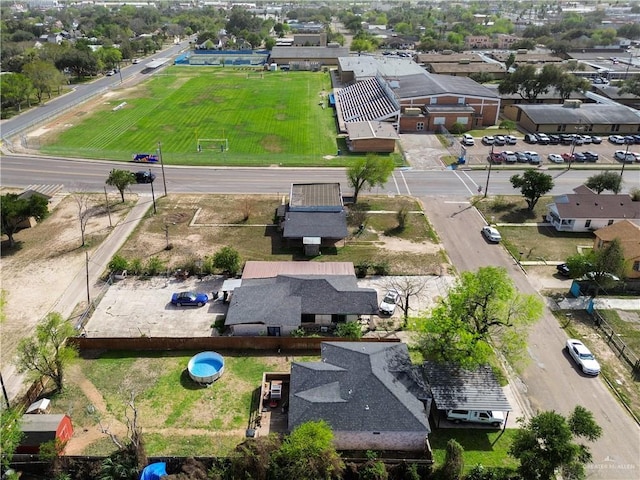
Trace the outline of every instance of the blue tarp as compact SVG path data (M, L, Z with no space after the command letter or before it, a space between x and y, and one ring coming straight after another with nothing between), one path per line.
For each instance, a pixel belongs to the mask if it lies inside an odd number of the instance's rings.
M163 476L168 475L166 471L166 462L157 462L149 465L143 469L140 476L140 480L158 480Z

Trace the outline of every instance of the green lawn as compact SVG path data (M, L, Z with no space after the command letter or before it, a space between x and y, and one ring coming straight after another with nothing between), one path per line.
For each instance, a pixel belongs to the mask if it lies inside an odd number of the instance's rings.
M91 111L79 112L72 121L74 126L52 138L42 139L41 150L48 154L129 161L134 153L156 153L159 141L164 162L170 164L215 165L233 165L342 166L348 163L349 155L337 156L338 145L333 110L327 106L326 96L331 92L330 78L327 72L264 72L264 77L248 76L248 71L213 67L188 68L174 66L137 87L114 91L107 101ZM201 152L197 152L197 139L228 139L229 150L221 152L221 141L203 143ZM113 110L125 102L124 107Z
M525 261L565 261L569 256L577 254L579 246L588 247L593 246L593 234L589 232L580 233L566 232L558 232L555 228L542 226L536 227L508 227L500 226L498 228L503 238L503 243L516 258Z

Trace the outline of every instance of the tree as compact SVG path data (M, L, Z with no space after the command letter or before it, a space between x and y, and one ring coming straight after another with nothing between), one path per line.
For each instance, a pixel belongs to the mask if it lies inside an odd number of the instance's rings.
M57 312L50 312L43 321L36 326L34 337L28 338L23 338L18 345L18 367L20 372L26 372L34 378L48 377L54 382L56 390L61 391L63 387L64 372L69 363L77 357L77 350L73 347L66 344L67 338L75 335L75 328Z
M617 93L621 94L629 94L633 95L637 97L640 96L640 75L635 75L630 78L625 80Z
M533 211L540 197L547 193L553 188L554 184L552 176L533 169L527 169L522 175L518 174L511 176L510 181L513 187L521 190L521 192L527 203L529 211Z
M0 98L3 105L11 105L20 113L22 104L26 102L29 107L30 105L30 97L34 90L34 87L31 81L26 75L19 73L13 73L4 75L0 79Z
M357 203L359 192L364 188L370 189L377 185L381 186L385 184L392 172L395 166L393 160L389 157L382 158L372 154L368 154L365 158L357 158L354 162L347 170L347 175L349 184L354 190L354 203Z
M549 88L549 84L542 81L540 77L536 72L536 68L532 65L517 66L515 71L507 76L498 86L498 90L500 94L512 94L516 93L526 100L530 103L534 103L539 95L547 92Z
M514 64L516 60L516 56L514 52L511 52L509 56L505 61L505 66L508 73L509 70Z
M124 192L128 186L136 182L136 178L134 173L130 171L126 170L112 169L105 183L110 186L116 187L120 193L123 204L125 200L124 196Z
M566 263L569 268L569 272L572 278L580 278L588 274L589 277L595 285L596 296L600 288L607 288L616 281L614 277L621 277L625 274L626 263L622 246L619 239L615 239L605 244L603 248L594 249L584 253L574 255L568 258Z
M85 246L85 233L87 224L90 219L97 214L101 207L92 204L92 197L90 194L79 192L75 192L72 196L76 203L77 207L77 212L81 234L81 246Z
M444 480L459 480L462 475L464 467L464 448L454 439L449 439L446 446L445 460L442 469L442 476Z
M271 456L281 447L281 438L277 435L273 434L268 436L248 439L238 445L229 457L230 462L229 473L231 477L236 480L267 480L269 477L269 468Z
M47 199L39 195L35 194L27 199L21 198L16 194L7 194L0 197L0 215L1 233L7 235L11 248L15 245L14 235L19 229L21 224L32 217L37 221L40 221L49 215Z
M360 323L355 321L351 322L347 322L339 323L336 328L336 334L338 337L351 339L356 341L362 337L362 329Z
M423 323L419 335L419 344L425 357L440 362L451 362L466 368L473 368L486 362L491 352L490 339L506 356L513 357L526 346L526 328L542 315L543 304L536 296L522 294L518 291L504 268L492 267L484 267L475 272L463 272L446 297L439 300Z
M427 286L426 281L419 277L405 276L396 276L385 281L385 285L390 289L394 289L400 294L400 307L403 312L403 318L405 327L409 318L410 298L419 295Z
M0 408L0 449L2 453L0 460L3 472L9 469L15 451L19 445L24 435L21 429L20 423L22 415L22 410L18 408Z
M550 480L556 478L556 470L560 469L565 472L572 472L571 478L584 479L585 475L584 465L592 460L591 454L587 446L575 442L573 437L584 438L593 442L601 436L602 428L595 422L591 413L583 407L577 406L568 419L553 411L548 411L540 413L527 422L522 419L517 420L523 427L516 430L512 445L509 450L509 454L520 461L519 472L522 478L533 480Z
M31 81L36 93L39 102L42 101L43 94L47 94L49 98L51 98L51 94L54 89L59 87L65 79L63 75L55 67L52 62L37 60L24 66L23 71Z
M94 54L89 50L84 50L77 48L71 48L62 53L62 54L55 62L55 67L63 72L66 68L78 78L95 75L98 71L98 61Z
M359 53L364 52L370 52L376 49L371 40L364 38L358 38L353 40L350 46L350 51L354 51Z
M344 464L333 446L333 435L331 427L323 420L304 423L296 427L284 440L281 446L272 458L272 478L286 478L300 480L328 480L341 478L344 468Z
M606 171L589 177L585 183L586 186L598 194L605 190L609 190L616 194L620 192L622 187L622 176L616 172Z
M504 120L500 122L499 127L501 129L507 130L511 135L511 132L517 128L516 122L515 122L511 120Z
M238 251L229 246L225 246L214 254L212 263L214 267L221 270L226 274L231 276L235 275L240 268L240 256Z

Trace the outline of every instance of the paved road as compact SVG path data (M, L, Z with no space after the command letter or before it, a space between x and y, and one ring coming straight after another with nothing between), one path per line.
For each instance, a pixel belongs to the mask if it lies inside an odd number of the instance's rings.
M567 336L549 310L545 308L544 316L535 326L530 334L528 350L530 364L518 381L521 393L528 403L529 410L533 413L543 410L553 410L567 415L579 404L592 411L597 421L603 427L603 436L591 446L593 462L588 469L588 478L629 480L640 478L640 430L638 426L612 396L602 379L588 377L579 372L563 349ZM484 223L483 219L464 197L438 197L430 196L421 198L428 215L440 237L453 264L459 271L474 270L483 266L505 266L520 292L538 295L526 276L501 246L487 243L481 235L480 230Z
M185 41L168 48L144 59L141 63L128 66L115 75L102 77L90 83L74 86L70 93L54 99L10 119L0 122L3 142L20 132L53 117L90 98L118 86L122 83L130 83L143 80L148 75L142 74L149 62L159 58L171 58L189 47L189 42Z
M241 168L164 166L168 192L176 193L282 193L288 191L292 182L340 182L345 193L349 191L344 169L334 168ZM2 186L25 187L32 184L64 184L68 190L102 191L106 177L113 167L134 170L150 169L157 174L156 193L162 188L162 173L159 165L140 164L94 160L88 161L29 156L5 155L1 158ZM433 196L450 195L464 197L477 194L478 186L486 187L488 171L480 170L438 170L396 169L386 186L374 188L373 193L423 196L428 195ZM584 182L595 171L573 170L551 170L555 185L552 194L566 193ZM505 195L518 194L509 183L510 176L519 171L492 169L489 184L489 195L501 194ZM629 171L625 179L623 192L640 186L640 172ZM149 186L132 186L133 191L144 192L149 190Z

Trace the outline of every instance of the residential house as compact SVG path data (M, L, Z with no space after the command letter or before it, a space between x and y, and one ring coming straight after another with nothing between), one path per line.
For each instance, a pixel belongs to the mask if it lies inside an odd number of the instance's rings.
M336 183L319 184L292 184L289 199L289 203L278 208L277 215L284 240L290 245L300 245L304 248L305 254L310 256L319 255L321 246L332 247L343 241L348 234L346 218L340 184Z
M406 343L342 342L323 342L321 348L321 360L316 362L293 362L291 366L288 427L290 431L308 421L325 420L333 430L335 448L342 450L381 450L424 451L426 458L431 459L431 450L428 440L430 429L428 417L431 407L431 395L422 375L421 367L412 364Z
M603 227L625 220L640 224L640 202L634 202L629 194L598 194L584 185L574 188L575 193L553 196L553 203L547 205L546 219L557 231L585 232L597 230Z
M640 224L627 220L623 220L613 224L599 229L594 232L595 237L594 242L594 250L598 250L604 248L608 245L615 239L618 239L622 248L625 260L629 266L627 278L635 279L640 278Z
M356 321L362 316L369 316L377 313L377 292L373 289L359 288L353 264L342 262L335 265L331 262L258 262L258 264L246 266L247 274L243 274L240 284L233 289L224 325L230 328L233 335L252 336L262 335L279 336L286 336L301 327L307 330L318 331L326 331L335 324Z

